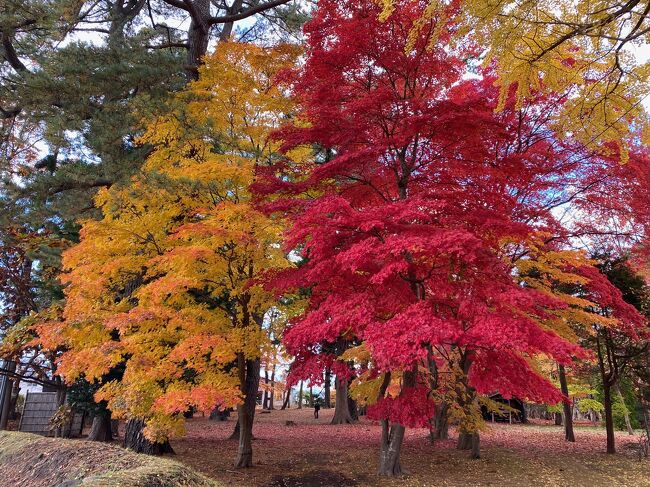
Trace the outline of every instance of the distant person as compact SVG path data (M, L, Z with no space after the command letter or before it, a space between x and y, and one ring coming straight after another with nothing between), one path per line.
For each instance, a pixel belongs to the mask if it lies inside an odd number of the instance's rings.
M321 407L320 402L321 401L316 401L314 404L314 418L317 419L319 418L319 412Z

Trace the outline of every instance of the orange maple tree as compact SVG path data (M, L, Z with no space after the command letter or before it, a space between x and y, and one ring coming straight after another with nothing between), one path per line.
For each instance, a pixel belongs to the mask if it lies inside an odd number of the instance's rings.
M99 380L120 363L125 367L122 379L103 382L95 398L106 401L114 417L146 419L145 436L159 443L182 433L185 411L237 407L241 429L237 467L252 465L251 435L261 356L268 340L264 316L277 305L276 299L255 280L263 271L291 266L280 246L282 220L263 215L254 208L248 188L254 180L256 167L274 160L277 146L268 136L292 110L292 102L273 82L278 71L294 62L299 52L292 46L268 48L228 42L207 58L199 79L171 101L169 114L152 122L140 141L154 147L142 170L128 185L102 190L96 199L104 218L83 223L80 243L64 254L66 298L63 326L42 330L42 340L63 343L67 351L60 360L60 371L68 382L82 376L91 381Z

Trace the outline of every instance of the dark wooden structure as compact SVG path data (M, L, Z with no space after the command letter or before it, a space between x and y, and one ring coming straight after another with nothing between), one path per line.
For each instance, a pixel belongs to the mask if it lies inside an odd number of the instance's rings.
M483 406L481 408L481 412L484 420L494 422L521 423L527 423L527 417L524 402L517 398L506 399L497 393L488 396L491 400L508 406L514 409L516 411L500 414L488 411L487 407Z
M21 431L49 436L53 436L54 432L50 425L50 419L57 410L57 392L30 392L28 391L26 395L22 413L20 418L19 429ZM62 433L63 437L77 437L81 435L83 427L84 418L83 414L73 410L73 416L72 420L66 427Z

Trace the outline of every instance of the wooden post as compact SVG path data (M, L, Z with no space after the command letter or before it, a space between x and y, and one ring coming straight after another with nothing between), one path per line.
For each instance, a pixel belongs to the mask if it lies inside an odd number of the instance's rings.
M24 407L23 405L23 410L21 413L19 422L18 431L21 431L23 421L24 417ZM26 404L28 403L28 399L30 392L28 389L26 392L24 404Z

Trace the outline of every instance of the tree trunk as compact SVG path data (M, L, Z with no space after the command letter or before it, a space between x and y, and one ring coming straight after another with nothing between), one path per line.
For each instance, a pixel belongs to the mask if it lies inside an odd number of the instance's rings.
M115 438L119 437L119 421L114 419L112 419L111 422L111 430L113 438Z
M350 416L354 422L358 421L359 419L359 414L357 402L348 394L348 408L350 415Z
M223 24L221 32L218 39L222 42L228 41L231 35L234 26L234 22L228 22ZM235 0L231 6L228 10L228 14L237 14L242 7L243 3L243 0Z
M303 381L301 381L300 384L298 396L297 407L297 409L302 409L303 395Z
M563 424L562 417L562 413L558 412L554 413L554 418L555 424L556 426L560 426Z
M152 442L145 437L143 432L145 425L145 419L138 418L127 421L125 429L123 446L137 453L142 453L152 455L174 454L174 451L168 441L161 443L156 443Z
M618 383L614 387L614 388L618 398L623 406L623 410L625 423L628 435L634 435L634 431L631 425L630 417L629 412L625 403L625 401L619 386Z
M458 450L470 450L472 446L472 433L467 432L463 431L460 431L458 436L457 447Z
M10 402L9 419L16 419L17 413L18 413L17 409L17 405L18 399L20 392L20 386L21 382L19 380L15 380L11 392Z
M599 368L603 386L605 421L607 437L606 453L611 454L616 453L615 446L614 426L613 419L612 408L611 387L617 384L618 376L618 369L611 352L610 345L606 330L602 336L600 330L596 336L596 344ZM609 370L606 369L605 363L605 359L601 345L601 335L604 340L605 352L607 356L607 362L609 366Z
M380 458L378 475L391 477L401 475L402 473L400 458L401 448L405 431L405 427L396 423L390 426L388 420L381 420L382 430L382 434L380 452Z
M607 441L606 453L611 454L616 454L615 441L615 437L612 408L611 387L608 383L603 384L604 400L604 406Z
M274 399L275 385L275 381L276 365L274 362L271 375L271 386L269 400L269 408L270 410L274 410Z
M55 381L59 387L56 392L56 398L57 408L60 408L64 406L66 402L67 389L63 383L61 377L57 376L55 379ZM64 437L66 427L60 427L55 429L55 433L54 434L56 438Z
M186 69L189 79L194 80L198 79L198 68L208 48L210 27L209 23L210 13L210 0L193 0L194 10L188 33L188 49L186 65Z
M559 364L558 368L561 391L566 397L566 401L563 401L564 416L565 436L566 441L575 442L575 438L573 424L573 413L571 404L569 401L569 394L564 365Z
M472 434L471 441L471 453L470 457L473 459L479 459L480 457L480 437L479 432L475 432Z
M349 424L353 422L350 412L348 402L348 384L347 380L340 380L338 376L335 379L336 396L335 403L335 411L331 423L332 425L341 424Z
M232 440L238 440L240 436L240 423L239 419L237 419L233 432L230 436L229 439Z
M93 418L91 429L87 438L89 441L104 442L109 442L113 440L111 416L110 412L106 412L108 413L96 414Z
M286 391L286 396L283 403L281 407L281 410L286 410L284 409L290 408L291 388L288 388Z
M443 401L436 409L434 416L432 419L432 428L430 432L430 439L432 442L436 440L445 440L449 438L448 429L448 404Z
M267 410L265 409L269 409L268 406L268 387L269 381L268 372L265 368L264 373L264 381L265 387L263 392L262 403L262 409Z
M309 391L309 407L312 408L314 407L314 402L313 389L313 385L310 384Z
M381 420L382 428L382 434L380 452L380 462L378 474L384 476L396 476L403 474L400 461L400 455L405 431L405 427L397 422L390 425L388 419ZM405 371L403 374L402 391L406 388L414 387L416 383L416 372L412 371ZM384 397L385 389L389 381L385 381L379 397ZM337 390L337 400L338 398L338 388ZM347 381L345 383L347 389Z
M252 442L253 436L252 432L255 412L257 392L259 387L260 371L260 359L243 361L243 356L241 353L238 360L240 373L240 387L245 400L237 407L238 413L238 421L240 425L240 430L238 451L235 463L235 468L247 468L253 466L253 457Z
M331 372L330 368L326 368L325 372L324 395L324 400L323 409L331 409Z
M470 457L474 459L480 459L480 437L478 432L469 432L461 431L458 438L457 449L460 450L470 450L471 452Z

